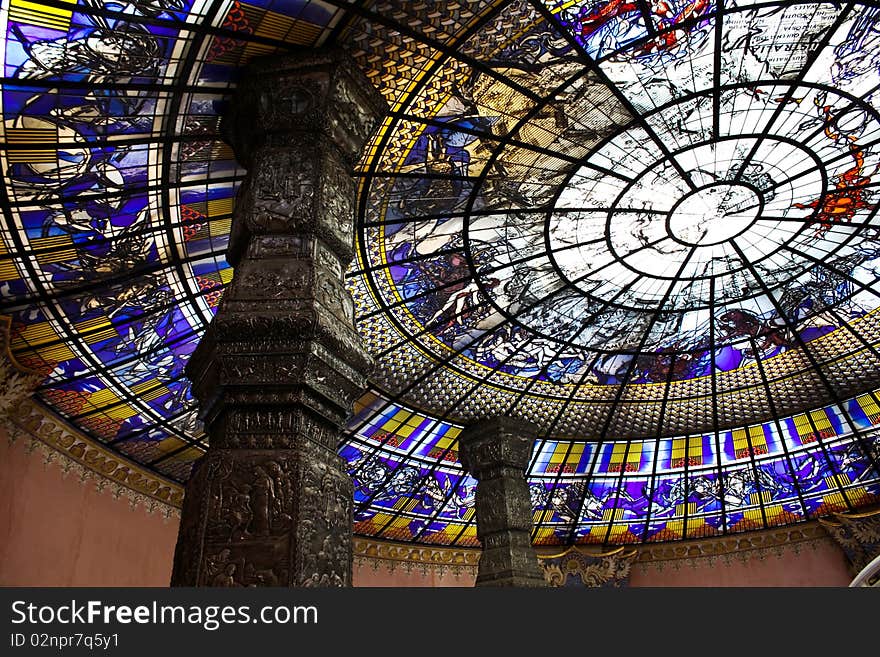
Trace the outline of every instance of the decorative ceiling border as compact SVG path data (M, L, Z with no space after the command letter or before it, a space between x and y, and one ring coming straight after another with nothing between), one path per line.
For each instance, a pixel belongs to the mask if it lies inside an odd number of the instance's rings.
M157 511L168 517L179 517L184 491L183 487L125 460L69 426L30 398L21 403L17 412L7 420L11 441L22 438L31 442L25 448L31 452L41 449L45 463L58 462L63 472L75 472L82 480L95 479L99 489L110 486L115 497L127 497L133 507L141 504L150 514ZM735 559L744 562L754 558L764 559L769 552L781 556L787 549L797 553L804 547L816 547L820 542L838 546L818 520L792 526L705 539L631 546L639 552L633 566L658 568L692 566L720 559L729 562ZM353 546L356 563L377 568L384 565L390 572L399 567L407 571L469 573L475 574L480 554L479 548L436 546L395 542L355 535ZM560 554L576 549L591 556L603 556L620 552L623 546L606 551L588 546L573 546ZM537 550L545 558L560 556L559 547Z
M399 568L407 572L417 571L423 574L430 572L443 573L450 572L456 575L469 575L475 577L481 552L478 548L462 548L391 542L362 536L355 536L353 541L354 565L376 569L385 568L389 573Z
M781 556L788 551L798 554L803 548L816 549L821 545L836 545L825 529L816 520L801 524L692 541L638 545L639 555L634 565L644 571L649 568L661 570L665 567L679 568L683 566L694 567L712 564L719 560L729 564L735 560L744 563L755 559L762 560L770 555Z
M819 522L844 552L851 565L851 573L855 576L880 554L880 506L874 505L871 509L856 512L836 513L829 517L820 519Z
M115 498L126 497L133 508L141 505L150 514L158 512L165 517L179 517L184 493L183 487L125 459L72 428L33 399L26 399L18 405L16 412L6 419L10 443L22 439L29 442L24 446L28 453L41 452L45 464L57 463L65 475L73 471L82 482L94 480L99 491L109 487Z
M737 535L668 543L621 546L603 551L599 547L580 545L570 547L561 552L559 547L537 548L539 558L549 559L564 556L575 550L584 555L593 557L626 556L633 550L638 553L632 565L643 570L651 568L660 570L665 567L682 568L710 564L719 559L729 563L735 560L745 563L753 559L763 559L772 554L778 556L790 551L796 554L805 549L816 549L820 544L837 545L817 520L799 525L745 533ZM407 571L469 573L475 574L480 554L479 548L448 547L401 543L355 535L354 542L355 563L378 570L381 566L392 572L399 567Z
M9 318L0 316L0 342L4 358L0 358L0 417L5 421L11 442L24 438L29 441L27 452L42 451L45 463L58 462L64 474L74 471L83 482L94 478L100 491L109 485L115 497L127 496L133 508L141 504L150 514L158 511L166 517L179 517L184 494L184 486L160 476L104 447L67 423L29 395L36 384L33 373L16 362L9 349ZM639 552L633 564L642 567L652 564L659 569L670 563L677 568L722 558L728 561L735 557L744 562L753 557L764 558L769 550L780 555L789 548L798 553L802 547L824 542L837 545L819 520L786 527L705 539L631 546ZM353 545L355 562L376 569L383 565L390 571L396 569L475 574L480 554L480 549L392 542L355 535ZM573 550L592 557L616 555L624 550L623 546L607 551L588 546L573 546L560 553L558 547L537 550L543 558L561 557Z
M16 360L10 349L11 317L0 315L0 421L8 429L8 439L12 443L22 439L28 442L25 448L28 454L40 450L45 464L58 463L64 475L75 472L83 482L94 478L99 491L109 486L115 498L127 496L133 508L141 504L149 513L159 512L166 517L178 516L185 489L179 484L164 478L106 448L56 415L32 397L33 392L44 377L25 367Z

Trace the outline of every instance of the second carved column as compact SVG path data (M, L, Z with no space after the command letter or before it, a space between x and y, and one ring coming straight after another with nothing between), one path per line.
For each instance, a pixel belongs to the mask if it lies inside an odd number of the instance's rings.
M475 506L478 538L482 545L476 586L502 586L535 587L548 586L531 542L532 510L528 487L524 474L528 464L537 427L529 423L506 416L481 421L466 428L459 436L460 454L463 466L477 479Z

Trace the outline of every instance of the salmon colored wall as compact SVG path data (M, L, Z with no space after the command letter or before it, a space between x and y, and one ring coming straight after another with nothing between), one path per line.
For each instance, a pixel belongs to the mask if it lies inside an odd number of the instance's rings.
M99 492L94 479L83 482L72 472L65 478L59 465L53 463L46 466L40 453L27 454L23 440L10 444L5 435L0 435L0 585L13 586L168 586L178 526L177 518L164 519L159 513L148 514L142 506L132 509L126 497L115 499L109 488Z
M126 497L115 499L109 489L97 491L94 479L82 483L74 473L65 477L58 464L45 465L41 454L26 454L24 440L11 444L0 431L0 585L47 586L168 586L179 521L148 513L141 507L132 509ZM661 570L654 564L634 566L630 581L631 586L846 586L851 579L843 553L830 541L803 546L797 554L789 548L782 557L771 553L753 556L747 561L699 560L676 569L668 561ZM355 565L353 580L354 586L473 586L473 574L396 568L391 572L383 562L376 568L362 561Z
M745 563L734 556L729 564L719 557L710 562L706 559L695 560L694 564L684 564L676 570L669 561L660 570L655 564L636 565L631 572L630 585L634 587L724 587L747 586L780 587L846 587L852 579L847 567L848 563L841 549L830 540L816 542L801 547L797 553L789 547L781 556L770 552L750 555Z
M660 568L657 564L638 564L632 568L630 586L639 587L846 587L852 579L847 567L847 561L841 550L830 540L802 545L797 552L789 548L780 556L771 552L751 553L746 562L733 556L728 564L723 558L694 560L690 563L680 562L676 569L673 562L664 562ZM418 569L408 572L399 567L390 572L383 565L377 570L366 564L354 569L354 586L397 586L401 587L436 586L473 586L473 576L465 573L456 575L446 570L441 576L433 572L423 573Z

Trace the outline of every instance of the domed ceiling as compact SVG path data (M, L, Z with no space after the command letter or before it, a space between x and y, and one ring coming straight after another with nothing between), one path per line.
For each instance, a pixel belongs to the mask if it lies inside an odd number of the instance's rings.
M371 390L359 402L340 450L355 480L356 532L401 540L474 546L473 482L458 465L456 436L467 421L496 414L526 417L541 427L529 471L537 543L633 543L705 536L792 523L879 500L880 350L880 219L876 218L880 128L880 9L859 3L687 0L368 2L287 0L4 1L3 148L2 313L11 318L13 356L46 377L37 394L48 407L97 440L172 480L183 481L207 444L182 370L233 274L224 258L235 190L244 173L218 135L219 117L241 67L252 57L334 43L347 48L389 103L390 111L359 164L358 256L348 275L359 331L379 364Z

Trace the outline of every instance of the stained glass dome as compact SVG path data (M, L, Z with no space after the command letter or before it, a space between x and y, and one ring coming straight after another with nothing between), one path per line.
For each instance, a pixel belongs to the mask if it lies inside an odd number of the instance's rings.
M3 222L0 243L2 314L10 318L15 359L45 376L37 397L53 412L127 458L181 483L207 445L183 369L233 273L224 258L236 188L245 173L217 133L221 115L243 64L257 56L334 43L349 50L391 108L358 165L357 258L347 273L359 330L379 365L339 448L355 481L356 532L415 542L476 545L472 481L458 463L456 436L470 420L495 415L521 416L540 426L528 474L534 510L536 544L625 543L684 539L794 523L876 502L880 496L880 323L880 219L876 218L880 92L880 9L865 3L650 0L549 1L88 0L2 1Z

